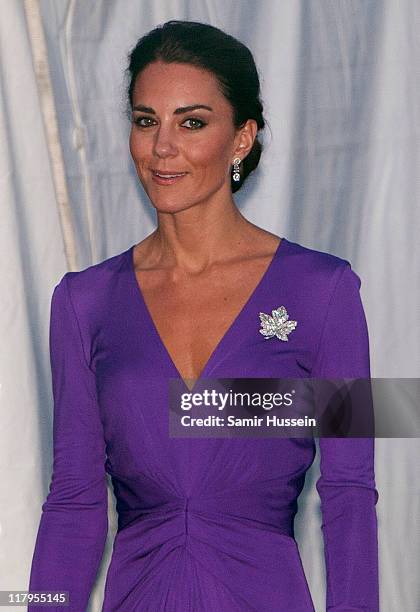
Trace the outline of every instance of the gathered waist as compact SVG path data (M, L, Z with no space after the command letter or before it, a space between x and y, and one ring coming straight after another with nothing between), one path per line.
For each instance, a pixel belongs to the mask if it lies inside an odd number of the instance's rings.
M275 532L289 536L294 538L294 518L297 508L294 500L288 503L280 500L273 494L262 495L256 486L256 490L242 489L203 497L191 496L177 497L161 501L152 505L143 503L128 505L120 500L117 504L118 520L118 532L134 524L140 522L152 525L183 521L186 531L191 521L215 526L229 523L237 529L251 527Z

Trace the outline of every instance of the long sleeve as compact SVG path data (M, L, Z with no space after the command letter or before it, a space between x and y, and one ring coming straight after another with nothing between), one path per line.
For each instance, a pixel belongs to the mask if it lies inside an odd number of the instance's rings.
M316 484L321 501L322 523L327 582L326 609L331 612L379 612L378 551L376 504L379 496L376 487L374 471L374 438L326 438L319 437L320 457L320 476ZM367 325L360 295L361 280L347 261L337 272L337 278L322 331L320 343L312 372L313 378L370 378L369 343Z
M69 605L65 609L74 612L85 611L102 556L106 540L108 527L106 474L105 470L106 450L96 393L95 375L89 366L87 343L83 336L70 291L71 285L68 278L75 273L66 273L54 290L51 302L49 343L54 405L53 438L53 471L48 495L43 505L32 562L29 591L55 591L60 590L69 592ZM28 609L45 610L63 610L63 606L29 606Z

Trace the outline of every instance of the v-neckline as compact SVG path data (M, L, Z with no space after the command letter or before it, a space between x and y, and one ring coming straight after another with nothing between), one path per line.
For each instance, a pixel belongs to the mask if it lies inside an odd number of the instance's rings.
M174 373L174 377L180 379L184 384L188 391L192 393L200 381L205 378L218 354L221 350L261 290L263 286L267 281L284 246L288 242L286 238L282 237L267 267L247 299L229 325L209 356L199 376L195 379L184 378L181 374L160 334L145 300L141 286L136 275L134 260L134 249L138 244L133 244L126 252L127 256L130 280L133 284L133 289L136 294L154 336L165 357ZM194 386L190 389L184 380L194 380Z

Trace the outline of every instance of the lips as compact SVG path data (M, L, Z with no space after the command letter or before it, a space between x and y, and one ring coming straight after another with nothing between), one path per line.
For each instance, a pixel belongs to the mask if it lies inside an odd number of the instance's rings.
M163 171L152 169L152 172L156 175L160 175L160 176L172 178L173 177L182 175L186 174L185 172L177 171Z
M188 173L175 173L171 172L163 173L162 171L162 176L159 176L160 172L157 175L156 171L152 170L152 177L153 181L160 185L171 185L181 180Z

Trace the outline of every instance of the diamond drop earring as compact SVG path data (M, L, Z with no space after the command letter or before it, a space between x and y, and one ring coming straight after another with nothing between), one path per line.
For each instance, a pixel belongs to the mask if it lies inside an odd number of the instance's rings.
M240 179L240 175L239 164L241 163L241 159L239 158L235 158L233 162L234 165L233 166L232 173L233 171L233 180L235 181L239 181Z

